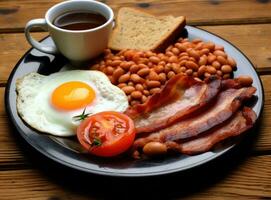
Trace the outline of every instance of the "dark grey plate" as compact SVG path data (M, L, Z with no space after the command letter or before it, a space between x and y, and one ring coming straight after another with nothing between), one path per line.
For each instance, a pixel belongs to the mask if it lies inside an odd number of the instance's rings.
M236 146L237 142L232 144L222 145L212 151L207 152L199 155L191 156L179 155L159 159L139 160L133 160L127 157L122 157L111 159L99 159L83 153L81 147L75 139L70 139L60 138L39 133L26 125L17 114L16 107L16 100L15 83L18 78L30 72L37 72L46 75L58 71L69 62L61 56L55 56L42 53L34 49L30 49L21 59L17 64L10 75L6 89L5 97L6 109L11 121L25 140L37 150L48 157L62 164L72 168L87 172L111 176L149 176L172 173L189 169L215 159ZM253 85L258 89L255 95L259 98L257 102L253 107L259 119L263 106L263 89L261 81L256 72L252 64L243 53L227 41L215 35L203 30L190 26L186 26L186 30L183 34L188 34L189 39L197 38L201 38L206 41L210 41L224 46L227 53L236 60L239 69L233 74L236 76L244 74L250 75L254 81ZM49 44L53 42L50 37L43 40L42 43Z

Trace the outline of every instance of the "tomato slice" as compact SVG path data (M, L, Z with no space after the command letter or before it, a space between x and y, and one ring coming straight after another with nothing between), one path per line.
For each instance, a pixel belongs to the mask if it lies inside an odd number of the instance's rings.
M102 112L92 115L84 120L77 129L77 137L82 146L86 149L92 154L99 156L105 157L109 157L118 155L126 151L133 143L135 136L135 130L134 123L132 119L126 115L122 113L111 111Z

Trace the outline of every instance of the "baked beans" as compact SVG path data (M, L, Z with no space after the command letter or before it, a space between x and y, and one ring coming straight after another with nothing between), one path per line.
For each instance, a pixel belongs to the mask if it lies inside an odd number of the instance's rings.
M234 59L228 56L223 46L215 44L212 42L205 42L200 39L195 39L190 41L186 38L180 38L174 45L170 45L165 51L164 53L156 53L151 51L123 50L114 54L109 48L105 50L103 59L91 67L93 69L100 70L106 74L112 83L116 85L124 91L128 98L130 105L133 105L143 103L153 94L161 90L166 81L177 74L184 74L203 80L213 75L226 79L231 78L234 70L236 70L237 65ZM240 80L244 85L248 84L252 81L247 77L242 77Z

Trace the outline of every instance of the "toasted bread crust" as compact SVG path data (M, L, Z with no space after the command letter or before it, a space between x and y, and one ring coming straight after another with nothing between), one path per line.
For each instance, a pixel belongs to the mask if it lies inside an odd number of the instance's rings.
M169 36L167 37L162 40L161 41L154 49L150 49L156 52L160 52L164 50L171 44L173 44L178 37L185 26L186 25L186 21L185 17L183 17L184 19L182 23L181 23L177 26L176 27L171 33L171 34L167 35Z
M181 16L182 17L177 17L179 18L178 23L176 20L176 26L172 29L172 27L169 27L173 30L167 34L162 36L161 37L158 42L157 42L152 46L146 46L143 48L139 49L135 47L134 47L132 43L130 47L128 44L128 47L124 48L122 44L117 44L116 39L116 38L120 38L118 34L121 34L120 28L124 28L120 26L121 22L120 15L119 13L125 9L127 13L127 10L132 13L137 13L135 14L141 15L141 14L147 17L151 17L156 19L159 20L163 19L163 17L167 17L169 16L165 16L157 17L155 16L140 10L132 8L122 7L119 11L116 18L116 25L113 31L112 32L108 45L111 49L119 51L125 49L149 50L158 51L156 52L162 51L166 48L172 43L176 40L181 31L184 27L186 23L185 17Z

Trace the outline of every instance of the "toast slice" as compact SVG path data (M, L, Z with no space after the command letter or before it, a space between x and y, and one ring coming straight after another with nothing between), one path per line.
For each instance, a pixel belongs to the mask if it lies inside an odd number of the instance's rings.
M139 10L126 7L124 7L119 10L116 21L116 26L112 32L109 42L109 48L115 50L132 49L141 50L145 50L162 51L172 43L173 43L182 30L186 23L184 16L175 17L171 16L165 16L157 17Z

